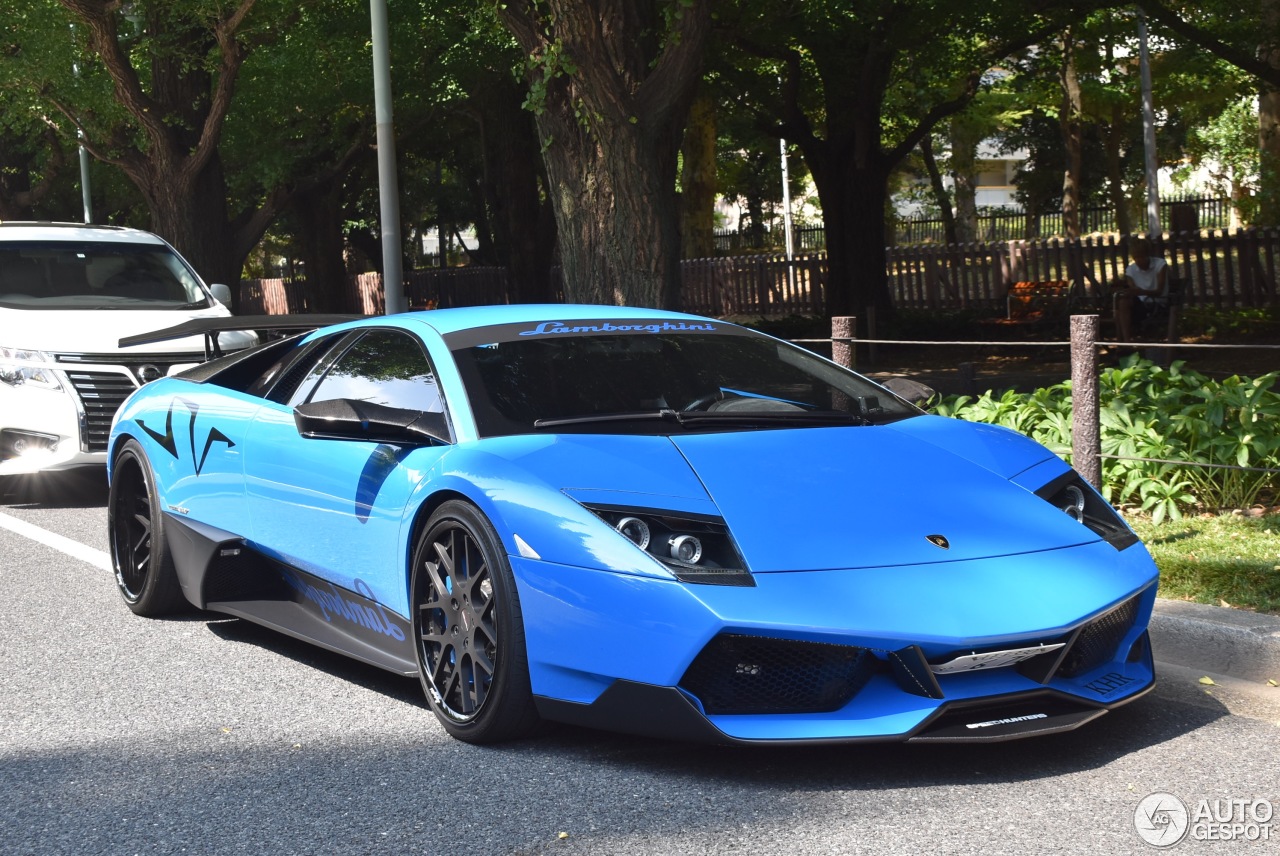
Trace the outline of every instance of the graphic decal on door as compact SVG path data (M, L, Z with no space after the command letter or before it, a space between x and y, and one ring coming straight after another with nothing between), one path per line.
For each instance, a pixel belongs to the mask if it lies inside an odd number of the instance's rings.
M192 462L197 476L201 474L211 448L214 443L225 443L228 449L234 448L236 444L216 427L210 427L206 435L202 451L197 460L196 453L196 430L195 425L199 409L198 403L176 396L170 403L166 417L164 434L159 432L148 426L144 420L138 419L138 425L163 448L176 459L180 459L173 423L175 405L179 404L188 411L188 431Z

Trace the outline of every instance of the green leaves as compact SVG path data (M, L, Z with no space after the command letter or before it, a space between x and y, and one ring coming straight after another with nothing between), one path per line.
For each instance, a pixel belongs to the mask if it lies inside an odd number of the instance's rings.
M1275 392L1280 373L1274 372L1252 379L1235 376L1219 381L1186 369L1182 361L1166 368L1132 357L1118 367L1105 370L1099 376L1101 446L1103 461L1103 495L1113 504L1134 506L1158 521L1177 518L1195 506L1213 509L1250 507L1264 493L1280 486L1280 393ZM1071 437L1071 391L1069 382L1023 394L1010 390L997 394L990 391L976 398L948 397L933 409L937 414L1007 426L1033 437L1063 457L1069 456Z

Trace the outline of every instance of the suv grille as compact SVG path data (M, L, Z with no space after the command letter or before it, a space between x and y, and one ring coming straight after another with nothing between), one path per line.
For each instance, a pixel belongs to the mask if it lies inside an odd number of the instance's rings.
M202 362L203 355L190 353L160 353L129 355L106 354L63 353L54 355L56 362L63 364L65 373L81 402L85 415L84 433L81 439L82 450L89 452L104 452L107 448L111 424L115 414L127 396L141 385L141 371L144 366L154 366L160 376L165 376L174 363ZM116 371L94 371L108 365L126 367L132 375Z

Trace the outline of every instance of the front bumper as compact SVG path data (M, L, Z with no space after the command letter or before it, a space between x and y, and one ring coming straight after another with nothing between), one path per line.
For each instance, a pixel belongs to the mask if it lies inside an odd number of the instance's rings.
M24 474L106 464L106 451L87 451L81 444L84 416L77 399L65 391L21 386L15 387L0 383L0 475Z
M1155 566L1140 545L1121 552L1101 543L1025 556L918 567L757 575L753 589L688 585L554 566L513 556L523 608L533 690L545 718L614 730L711 742L986 741L1071 730L1145 693L1155 682L1146 630L1155 596ZM993 668L935 673L933 668L966 655L1038 647L1047 652ZM706 668L708 651L721 650ZM785 652L770 661L769 647Z

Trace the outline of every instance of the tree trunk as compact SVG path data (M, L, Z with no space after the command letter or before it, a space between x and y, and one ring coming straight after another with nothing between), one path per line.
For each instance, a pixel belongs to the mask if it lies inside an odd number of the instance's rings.
M610 141L607 146L592 142L593 132L578 129L576 142L550 147L544 156L560 229L561 259L566 300L577 302L657 307L666 305L671 280L678 276L678 244L674 239L675 224L674 171L659 163L655 146L632 126L599 132ZM576 132L566 124L539 121L543 138L562 140Z
M704 92L695 97L681 150L682 158L680 205L681 240L684 258L708 258L714 255L715 197L717 186L716 163L716 117L714 100Z
M933 151L933 134L927 134L922 137L920 144L921 153L930 179L930 184L943 221L945 244L958 244L958 234L955 214Z
M892 310L886 269L887 259L885 235L889 169L886 161L878 155L869 155L861 166L852 158L844 157L823 141L810 137L805 155L823 205L828 257L828 277L826 287L826 311L829 316L853 315L866 319L866 308L874 306L884 319ZM865 332L866 320L859 320Z
M670 19L663 19L664 7L653 0L604 6L567 0L512 0L499 7L499 14L531 59L528 74L550 191L557 219L565 297L574 301L675 308L679 295L679 228L675 189L677 155L689 104L693 97L710 18L709 0L691 0L678 6Z
M951 171L955 189L956 203L956 243L968 244L978 240L978 215L976 201L977 169L977 147L980 142L980 134L975 124L961 116L954 116L950 123L951 149Z
M1259 96L1259 116L1260 204L1256 225L1271 227L1280 225L1280 89L1265 83ZM1262 0L1262 32L1276 34L1280 25L1280 0ZM1280 47L1274 34L1271 40L1259 46L1258 58L1272 68L1280 70Z
M335 313L353 311L354 307L349 306L346 291L346 270L343 255L344 240L343 229L342 188L341 181L331 181L298 194L291 206L299 227L297 234L301 258L305 265L306 287L309 309L314 312Z
M522 106L523 90L505 73L487 83L477 100L485 168L484 195L493 236L495 261L508 267L513 301L525 303L548 302L552 299L550 274L555 252L555 224L550 202L542 192L538 137L532 117Z
M1108 193L1115 218L1117 232L1122 235L1127 235L1133 232L1128 200L1123 185L1122 160L1122 146L1126 136L1125 110L1122 105L1117 104L1112 107L1111 121L1103 137L1106 154L1108 185Z

